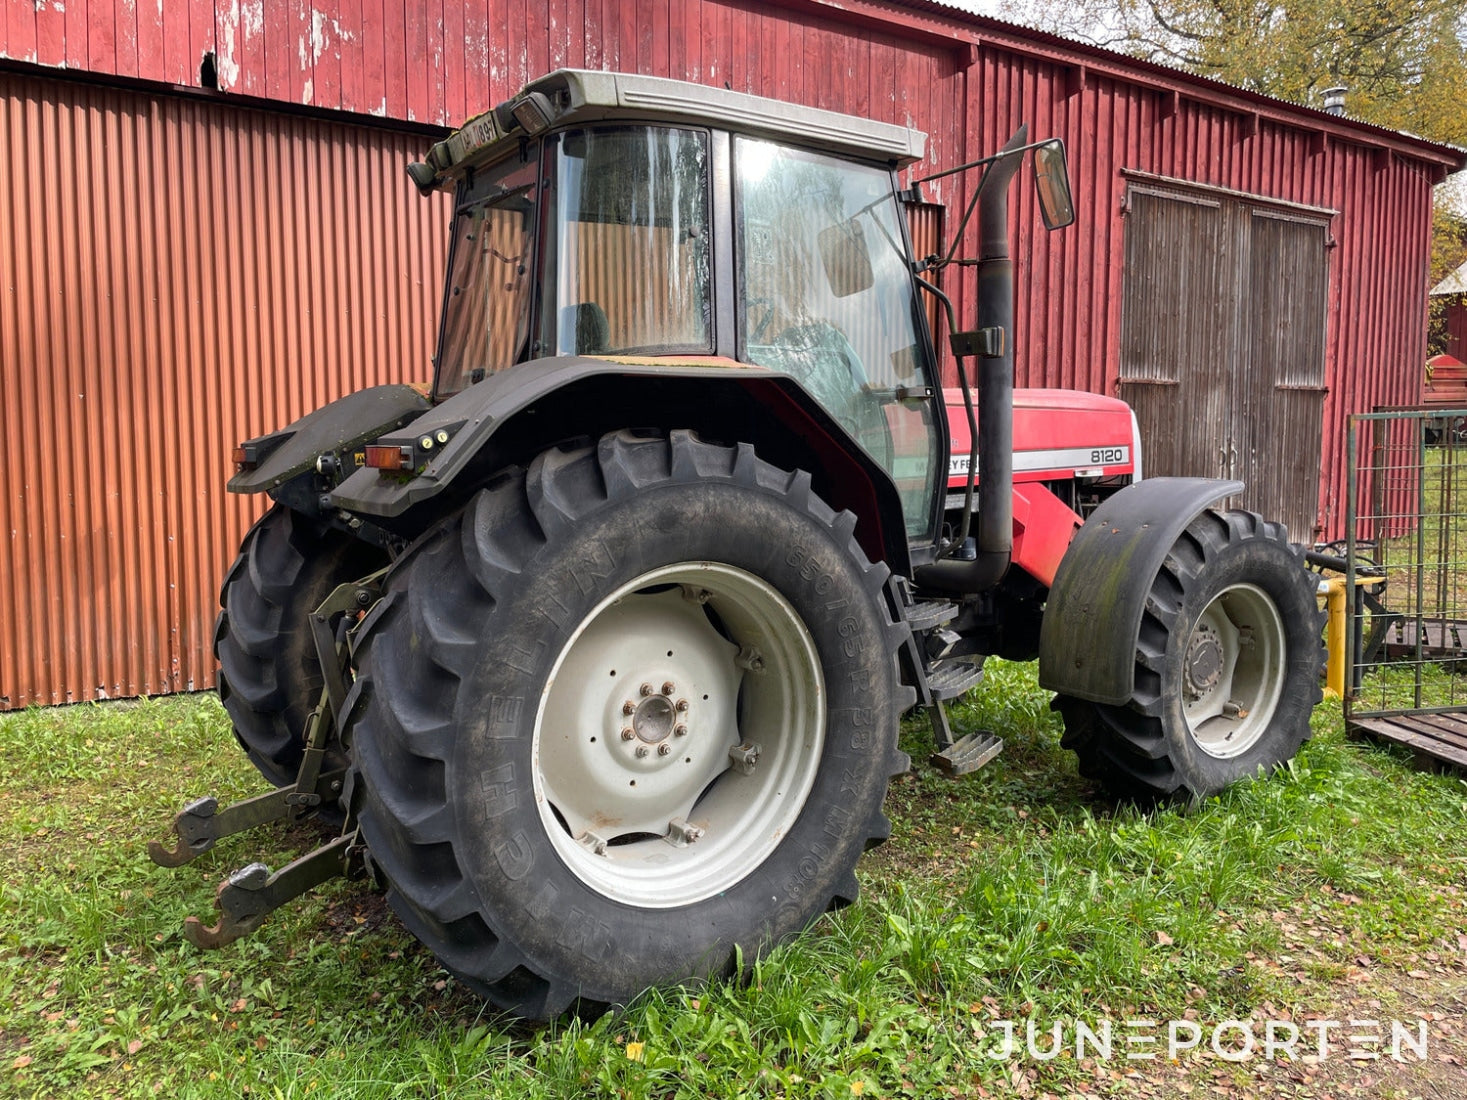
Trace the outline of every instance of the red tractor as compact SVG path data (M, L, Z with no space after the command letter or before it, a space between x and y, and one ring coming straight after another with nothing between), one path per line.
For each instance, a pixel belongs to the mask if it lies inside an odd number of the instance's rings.
M922 159L926 137L912 130L681 82L601 72L556 71L458 130L408 170L419 188L456 196L433 386L387 385L355 393L239 448L231 491L272 496L223 586L217 638L221 696L246 752L277 789L228 808L203 799L178 816L176 846L153 856L177 865L259 821L323 813L343 822L340 837L277 872L253 863L220 887L220 923L187 927L196 944L224 944L324 877L366 869L406 925L464 982L501 1007L532 1018L625 1001L647 986L720 975L856 895L856 859L890 831L881 807L889 778L908 769L897 721L915 706L932 715L939 764L962 774L998 750L990 734L952 738L942 705L979 681L985 655L1038 660L1082 769L1124 797L1202 797L1289 760L1306 736L1323 656L1314 584L1281 525L1211 507L1242 488L1238 482L1140 477L1134 422L1121 402L1072 393L1014 390L1008 186L1030 151L1042 210L1052 229L1072 220L1062 146L1016 138L980 165L984 174L956 237L977 218L978 328L957 332L952 305L928 277L956 256L912 257L898 173ZM943 304L962 387L945 397L924 306L929 294Z

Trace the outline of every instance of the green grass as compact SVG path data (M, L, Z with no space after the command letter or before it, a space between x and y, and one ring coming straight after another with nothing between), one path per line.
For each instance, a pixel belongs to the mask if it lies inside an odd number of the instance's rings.
M991 727L1008 741L1003 755L976 776L954 783L921 766L892 786L893 839L862 862L863 899L759 963L748 984L649 993L624 1014L533 1029L492 1016L448 978L364 886L339 882L275 915L258 934L215 953L196 952L178 932L184 914L209 910L215 882L255 857L277 867L318 833L264 828L174 872L153 867L143 850L184 800L206 792L233 799L260 789L213 695L24 712L0 718L0 1094L8 1096L428 1097L976 1095L979 1086L1000 1093L1012 1068L990 1057L988 1019L1174 1016L1191 1009L1204 1022L1244 1016L1263 1005L1326 1008L1362 952L1388 973L1403 972L1464 925L1467 787L1455 777L1414 773L1393 753L1344 742L1337 705L1316 712L1316 738L1289 769L1188 810L1114 807L1077 776L1030 668L994 662L986 683L953 711L957 727ZM1092 1070L1066 1057L1032 1064L1031 1090L1066 1093ZM920 761L931 751L929 732L915 722L904 730L905 747ZM1301 949L1287 929L1316 931Z

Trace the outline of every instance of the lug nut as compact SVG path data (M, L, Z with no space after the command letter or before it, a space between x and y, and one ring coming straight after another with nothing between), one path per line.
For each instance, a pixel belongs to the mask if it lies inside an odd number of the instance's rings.
M688 732L688 727L680 724L675 727L673 732L675 737L684 737Z
M635 735L633 729L628 727L621 730L620 736L623 741L631 741Z
M629 716L635 713L636 705L632 700L626 700L622 707L622 712L624 716Z
M670 696L674 694L676 690L675 686L670 680L662 685L662 694L666 696Z
M635 755L639 758L644 758L648 755L649 751L648 747L645 745L639 745L635 751Z
M689 708L689 702L685 699L679 699L675 705L675 709L679 712L686 712Z
M664 757L670 754L671 750L670 745L665 742L658 746L658 755Z
M646 697L654 694L654 689L650 683L644 683L640 685L639 691L641 696Z

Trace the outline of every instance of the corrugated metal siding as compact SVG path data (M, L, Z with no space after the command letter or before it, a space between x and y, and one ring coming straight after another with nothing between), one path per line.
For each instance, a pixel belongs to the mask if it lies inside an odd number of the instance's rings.
M1 182L0 349L5 400L0 406L0 435L10 456L0 505L0 708L203 687L213 683L212 633L218 584L248 522L265 502L224 493L234 442L278 426L349 390L386 381L426 377L440 284L446 200L424 201L408 184L402 168L424 139L200 102L0 73L0 147L11 170Z
M1343 425L1349 412L1413 400L1420 374L1425 230L1432 178L1448 161L1405 139L1054 39L923 5L791 0L757 5L731 0L556 2L537 8L485 0L450 10L391 0L378 10L326 4L303 10L267 0L196 2L181 12L168 7L168 34L155 33L153 11L118 0L78 1L61 21L51 10L13 14L0 55L195 84L203 51L216 51L221 88L295 102L449 124L512 94L523 82L560 65L583 65L677 77L918 126L932 134L927 164L944 168L995 149L1024 120L1035 134L1064 136L1071 148L1080 222L1052 238L1035 229L1030 188L1020 188L1020 295L1016 337L1021 383L1116 392L1120 333L1123 167L1337 209L1340 253L1331 300L1322 500L1330 531L1339 532L1333 506L1343 482ZM116 34L90 37L74 10L110 13ZM967 196L967 180L945 180L933 186L933 197L955 209ZM947 290L971 302L974 275Z
M841 14L812 5L733 3L717 0L559 0L527 5L521 0L483 0L459 5L390 0L380 4L287 3L283 0L196 0L158 5L122 0L74 0L68 4L7 5L8 21L0 19L0 58L200 87L203 56L212 53L219 90L304 105L450 126L510 96L529 80L564 66L675 75L711 84L885 118L922 102L921 81L942 74L931 57L909 56L911 44L892 40L891 29L840 25Z

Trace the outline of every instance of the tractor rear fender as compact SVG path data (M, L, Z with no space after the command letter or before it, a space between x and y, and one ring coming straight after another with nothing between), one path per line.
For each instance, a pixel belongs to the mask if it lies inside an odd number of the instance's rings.
M693 430L712 442L752 444L762 459L783 468L809 471L813 488L832 508L851 510L858 518L855 536L872 561L885 561L894 572L909 573L910 559L900 499L894 481L790 375L721 358L678 359L565 357L535 360L492 375L443 401L408 425L372 440L373 446L399 446L405 468L399 473L364 467L354 472L331 493L330 504L411 536L462 503L493 474L510 465L527 463L547 448L563 442L592 440L619 429Z
M431 408L426 386L400 384L373 386L350 394L317 409L284 428L241 444L247 460L227 484L230 492L249 494L274 490L301 475L315 470L317 457L325 453L353 454L379 434L405 425Z
M1242 482L1197 478L1157 477L1138 482L1119 491L1100 505L1071 541L1052 583L1041 626L1039 682L1046 689L1093 702L1119 706L1129 701L1134 684L1135 648L1147 594L1170 549L1189 524L1210 505L1245 488Z

